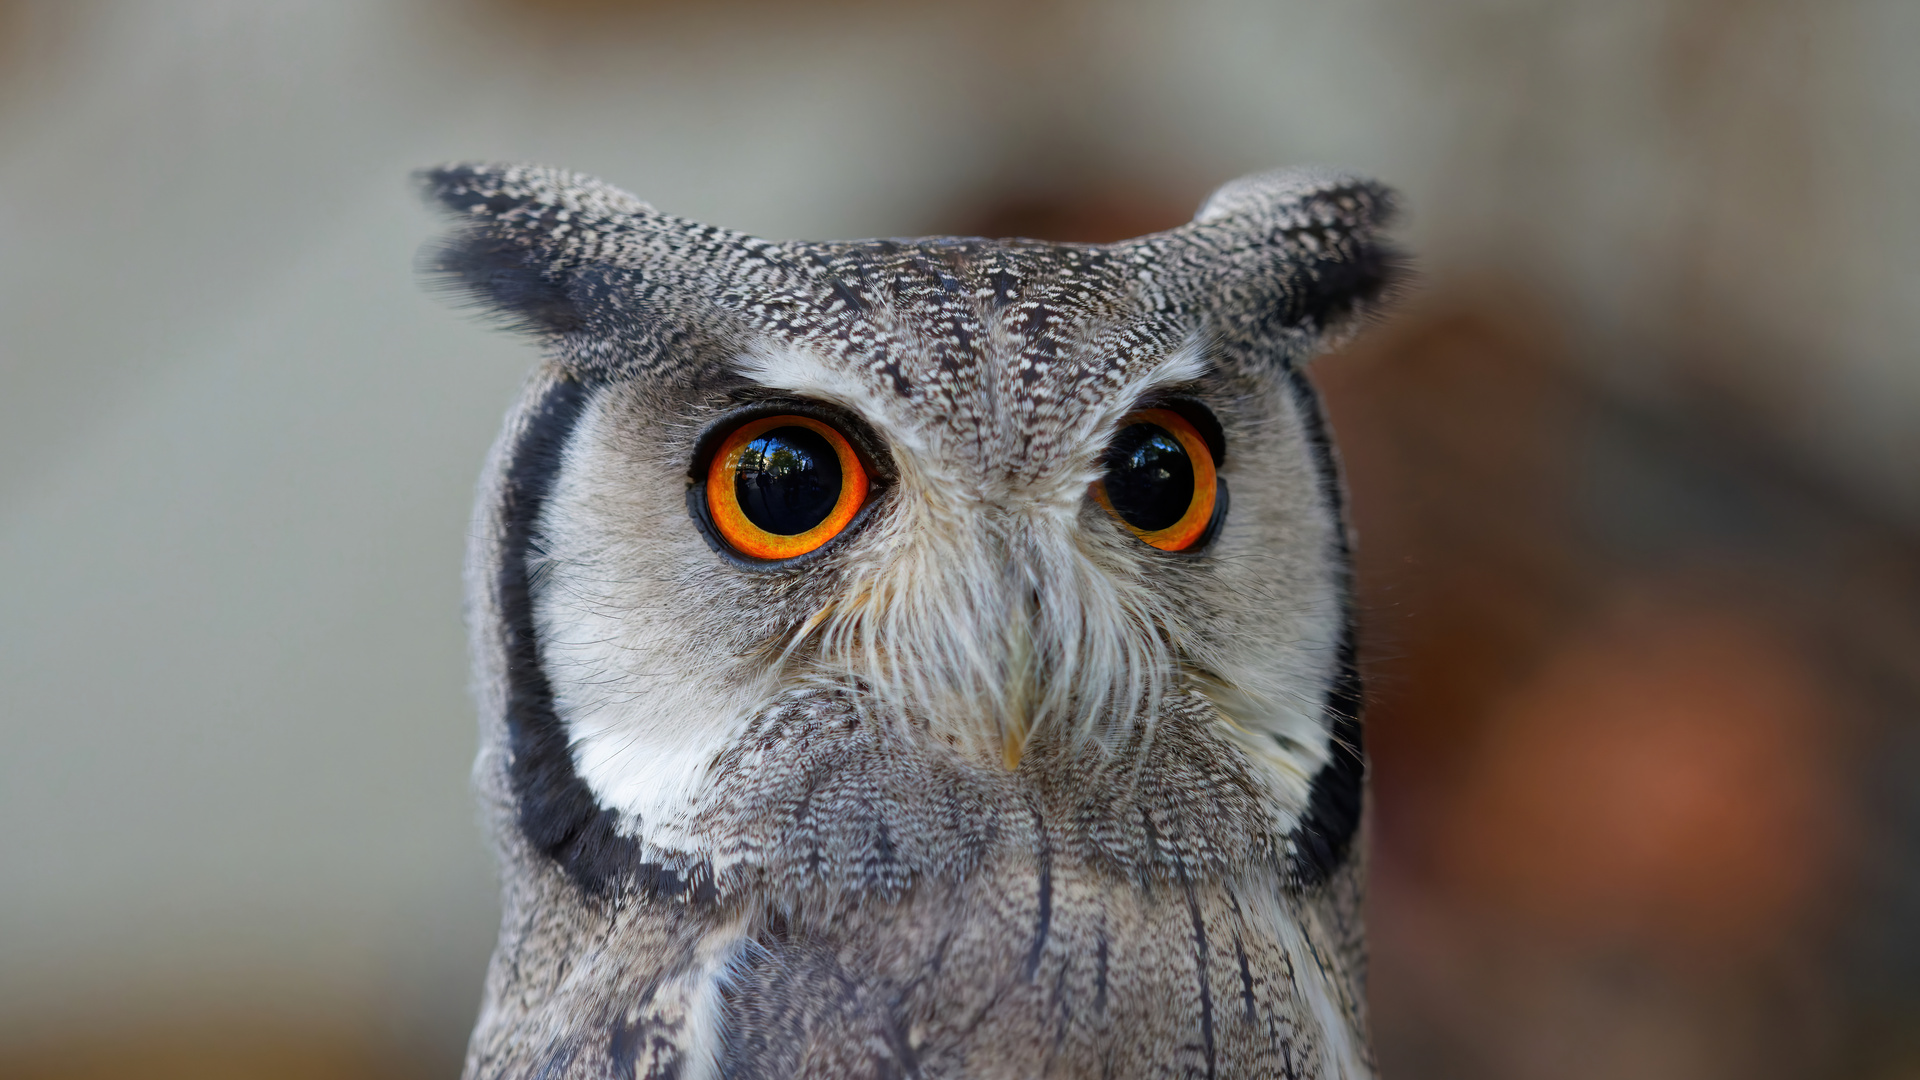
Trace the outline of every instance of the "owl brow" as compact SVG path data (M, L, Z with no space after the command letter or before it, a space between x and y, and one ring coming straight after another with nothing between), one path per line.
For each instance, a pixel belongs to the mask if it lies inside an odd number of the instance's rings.
M1218 381L1216 366L1196 336L1192 336L1133 378L1127 380L1094 414L1099 429L1113 428L1128 413L1150 406L1155 401L1181 396L1203 397L1209 384Z
M1132 412L1164 406L1170 402L1183 401L1206 401L1216 396L1218 388L1214 381L1203 378L1183 381L1150 388L1135 394L1130 400L1126 412Z
M820 402L846 412L866 425L891 448L910 443L911 426L903 423L895 411L903 402L877 392L857 375L813 351L796 345L779 346L764 343L738 351L730 367L743 383L769 399L806 399Z

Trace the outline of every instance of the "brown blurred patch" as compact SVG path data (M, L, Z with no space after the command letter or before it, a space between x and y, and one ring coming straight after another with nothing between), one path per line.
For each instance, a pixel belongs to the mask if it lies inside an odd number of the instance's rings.
M452 1075L453 1063L432 1061L362 1032L298 1026L238 1018L222 1023L203 1017L182 1026L111 1027L24 1042L8 1042L0 1059L0 1075L10 1080L224 1080L413 1080Z
M17 108L44 88L37 86L59 69L92 16L98 15L102 6L97 0L71 0L65 3L33 2L29 0L0 0L0 114Z
M820 9L853 6L876 6L881 0L806 0L802 4L789 0L647 0L480 0L484 4L506 11L515 11L548 18L592 20L618 19L629 15L678 10L710 10L716 7L782 7L790 10L811 8Z
M1110 243L1176 227L1189 219L1194 208L1167 194L1133 188L1090 185L1063 185L1059 187L989 194L952 214L951 234L997 238L1022 238L1074 243Z
M1410 315L1370 336L1350 351L1318 361L1312 373L1324 395L1351 489L1361 618L1370 681L1368 723L1381 838L1414 868L1425 867L1435 846L1429 807L1479 750L1492 703L1538 664L1556 634L1592 601L1592 586L1571 543L1566 432L1578 414L1578 396L1559 374L1556 345L1541 326L1472 306L1449 306Z
M1353 495L1362 609L1373 685L1368 715L1383 857L1402 862L1404 871L1487 906L1572 932L1643 933L1663 947L1763 942L1801 914L1815 883L1832 876L1833 807L1845 800L1834 774L1834 729L1853 725L1838 715L1822 658L1778 622L1785 582L1768 579L1764 561L1726 564L1708 535L1672 559L1613 550L1596 520L1591 473L1612 438L1640 450L1648 432L1610 422L1612 403L1573 371L1545 323L1467 301L1421 311L1315 369L1340 441Z
M476 25L494 34L510 55L537 57L544 71L566 71L575 66L574 56L583 49L589 55L605 49L619 50L639 41L671 39L692 50L736 48L743 32L762 39L860 20L863 25L903 6L914 7L919 0L463 0ZM1009 0L983 0L987 5L1004 5Z
M1539 925L1580 939L1636 942L1676 954L1718 955L1763 951L1784 929L1798 925L1836 872L1837 808L1843 801L1824 727L1823 687L1795 638L1755 613L1699 596L1685 581L1623 593L1595 622L1563 639L1538 670L1505 693L1490 709L1482 751L1459 778L1440 827L1448 888L1479 905L1520 914Z
M1566 359L1552 319L1513 281L1429 299L1315 368L1346 467L1355 527L1374 801L1373 992L1382 1063L1391 1074L1488 1077L1807 1076L1838 1059L1906 1060L1876 1016L1915 1016L1911 1002L1865 1007L1851 997L1871 984L1848 940L1908 941L1910 851L1867 824L1912 812L1911 777L1894 767L1920 713L1920 544L1833 489L1807 479L1724 399L1639 403L1609 394Z

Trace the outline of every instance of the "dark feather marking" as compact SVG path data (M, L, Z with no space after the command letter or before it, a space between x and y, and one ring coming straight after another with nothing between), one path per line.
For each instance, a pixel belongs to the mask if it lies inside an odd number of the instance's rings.
M1052 891L1053 887L1050 848L1043 837L1038 852L1038 909L1033 937L1025 967L1025 976L1030 982L1035 978L1049 934L1053 903Z
M1236 929L1233 937L1236 959L1242 983L1242 993L1244 1008L1244 1019L1251 1024L1257 1020L1256 997L1249 962L1241 936Z
M884 817L876 810L863 806L873 814L875 830L875 852L872 859L882 868L890 868L895 861L896 853L890 830Z
M1233 935L1236 959L1241 979L1245 1022L1256 1023L1258 1016L1257 1001L1254 982L1241 931L1246 925L1244 912L1235 893L1229 890L1224 894L1236 920Z
M1335 679L1324 707L1332 742L1329 760L1313 777L1307 810L1289 837L1289 873L1299 888L1312 888L1321 884L1347 860L1362 814L1365 770L1362 720L1363 684L1358 666L1352 594L1351 561L1341 476L1318 395L1301 370L1289 369L1286 381L1305 425L1323 495L1337 522L1337 556L1344 613L1337 650Z
M1094 1010L1096 1014L1104 1014L1107 1005L1108 985L1109 944L1104 924L1097 935L1096 962L1096 981Z
M934 953L928 964L929 974L938 975L943 967L947 952L950 946L953 934L949 931L941 936Z
M1206 1076L1211 1080L1216 1076L1217 1067L1208 966L1209 943L1196 890L1186 876L1182 867L1181 877L1193 925L1196 964L1201 1012L1201 1030L1206 1062Z

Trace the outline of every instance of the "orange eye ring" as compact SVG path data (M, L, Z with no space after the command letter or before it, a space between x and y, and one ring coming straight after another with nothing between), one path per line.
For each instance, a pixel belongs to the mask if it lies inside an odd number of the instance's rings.
M871 486L867 470L848 439L831 425L807 416L787 414L757 418L740 425L721 442L708 467L704 495L714 529L726 543L748 558L771 561L788 559L816 550L846 529L864 504ZM833 451L840 476L838 496L818 523L792 534L773 532L753 520L739 498L739 481L743 459L753 453L754 444L772 431L784 428L799 428L819 436Z
M1173 436L1185 453L1192 470L1193 487L1189 501L1177 520L1161 527L1148 529L1135 525L1116 509L1107 489L1106 477L1096 481L1092 488L1093 497L1105 510L1142 541L1157 549L1173 552L1185 551L1195 546L1207 535L1215 514L1219 487L1214 458L1206 440L1191 422L1174 409L1150 408L1129 413L1121 420L1119 431L1139 425L1151 425Z

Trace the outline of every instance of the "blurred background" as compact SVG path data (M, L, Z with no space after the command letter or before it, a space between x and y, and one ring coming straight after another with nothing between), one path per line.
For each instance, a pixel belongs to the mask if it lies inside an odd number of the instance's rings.
M779 238L964 233L1105 241L1179 223L1217 182L1280 163L1339 163L1398 185L1423 282L1393 317L1316 366L1350 472L1372 697L1374 1012L1388 1077L1920 1078L1920 63L1920 7L1909 0L983 0L0 0L0 695L0 1077L453 1077L495 927L494 882L465 785L475 739L460 622L459 560L479 461L534 351L423 296L409 269L434 220L412 200L407 171L446 158L532 159L596 173L674 212Z

